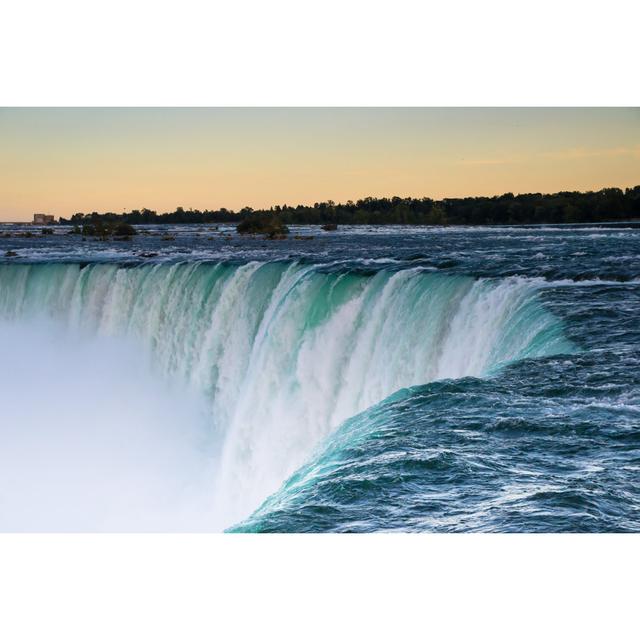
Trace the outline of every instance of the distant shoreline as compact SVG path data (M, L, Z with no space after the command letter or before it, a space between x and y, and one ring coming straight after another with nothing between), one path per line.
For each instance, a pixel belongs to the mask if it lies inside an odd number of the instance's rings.
M477 224L451 223L444 225L412 224L357 223L343 224L339 226L348 227L368 226L375 227L404 227L409 228L430 226L457 227L498 227L511 228L546 227L569 228L591 227L606 228L624 227L629 228L640 228L640 219L634 218L626 220L618 220L571 223L505 223ZM135 223L135 227L158 226L168 227L191 226L203 226L215 224L222 226L235 226L235 223L184 222L155 222L151 223ZM29 226L37 228L46 227L65 227L72 226L68 223L56 223L48 225L35 224L29 221L0 221L0 226ZM295 227L322 227L321 223L289 223Z
M308 205L276 205L269 208L256 210L246 207L237 212L223 208L216 210L203 210L178 208L174 211L161 213L145 208L119 214L111 212L74 213L70 218L61 217L55 224L67 226L130 224L135 225L155 224L160 225L190 224L237 225L247 221L248 226L281 225L355 225L386 226L393 225L416 226L508 226L575 224L640 224L640 185L631 188L623 189L613 187L589 192L565 191L551 194L533 193L515 195L511 193L490 197L447 198L439 200L428 198L404 198L396 196L389 198L368 198L340 203L329 200Z

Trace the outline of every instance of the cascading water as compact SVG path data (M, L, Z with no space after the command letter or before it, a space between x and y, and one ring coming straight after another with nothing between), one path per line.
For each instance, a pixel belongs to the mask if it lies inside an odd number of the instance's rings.
M305 462L321 441L344 421L400 389L440 379L488 375L500 365L514 360L574 351L573 346L564 338L560 321L539 303L539 281L524 278L478 279L460 275L442 275L415 268L372 272L292 262L252 262L241 264L192 262L125 267L112 264L58 264L0 265L0 318L11 324L45 318L80 335L123 337L142 343L165 378L182 380L207 398L212 436L217 443L211 503L218 527L227 526L248 515L292 473Z

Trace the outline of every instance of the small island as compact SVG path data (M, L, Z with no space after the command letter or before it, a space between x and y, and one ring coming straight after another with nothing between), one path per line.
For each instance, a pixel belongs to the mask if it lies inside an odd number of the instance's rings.
M238 233L242 235L253 234L262 234L271 239L284 239L289 233L289 228L284 224L279 216L265 213L258 213L250 215L240 222L236 228Z

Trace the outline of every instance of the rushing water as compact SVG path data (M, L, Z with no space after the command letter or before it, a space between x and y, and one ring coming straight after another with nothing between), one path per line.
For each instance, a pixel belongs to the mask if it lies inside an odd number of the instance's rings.
M8 228L13 237L0 237L0 345L6 357L0 378L0 527L6 530L76 530L409 531L640 531L640 323L640 230L625 227L433 228L344 228L329 234L310 227L292 230L292 238L282 241L237 237L229 228L171 227L172 239L163 238L164 230L150 227L130 242L83 241L77 236L18 237L23 228Z

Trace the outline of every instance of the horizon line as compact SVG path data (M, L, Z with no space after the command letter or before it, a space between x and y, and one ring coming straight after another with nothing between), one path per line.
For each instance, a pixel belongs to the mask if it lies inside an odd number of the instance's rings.
M388 196L365 196L352 200L340 202L329 199L317 201L309 204L299 203L292 205L286 203L280 204L273 204L268 207L256 208L245 206L238 209L230 209L226 207L210 208L201 209L192 207L186 208L179 204L172 210L160 211L145 207L126 209L121 212L111 210L86 212L82 211L75 211L68 215L72 216L81 213L85 215L96 213L100 215L112 214L117 215L125 215L137 211L148 211L161 215L167 213L172 213L179 210L205 212L226 212L231 214L238 215L244 210L249 209L254 212L261 212L272 211L277 207L295 209L299 207L313 207L317 204L327 204L332 201L333 206L346 206L367 200L392 200L396 198L403 200L416 200L420 201L429 200L437 203L449 200L482 199L496 199L510 195L516 197L535 195L546 197L564 194L582 194L597 193L608 190L632 191L640 187L640 183L635 185L623 187L617 186L608 186L597 189L548 191L536 191L514 192L508 191L491 195L448 196L440 198L435 198L428 196L401 196L396 194ZM0 220L0 224L18 224L28 220ZM46 211L32 211L32 215L42 214L54 216ZM57 215L58 219L66 218L62 215Z

